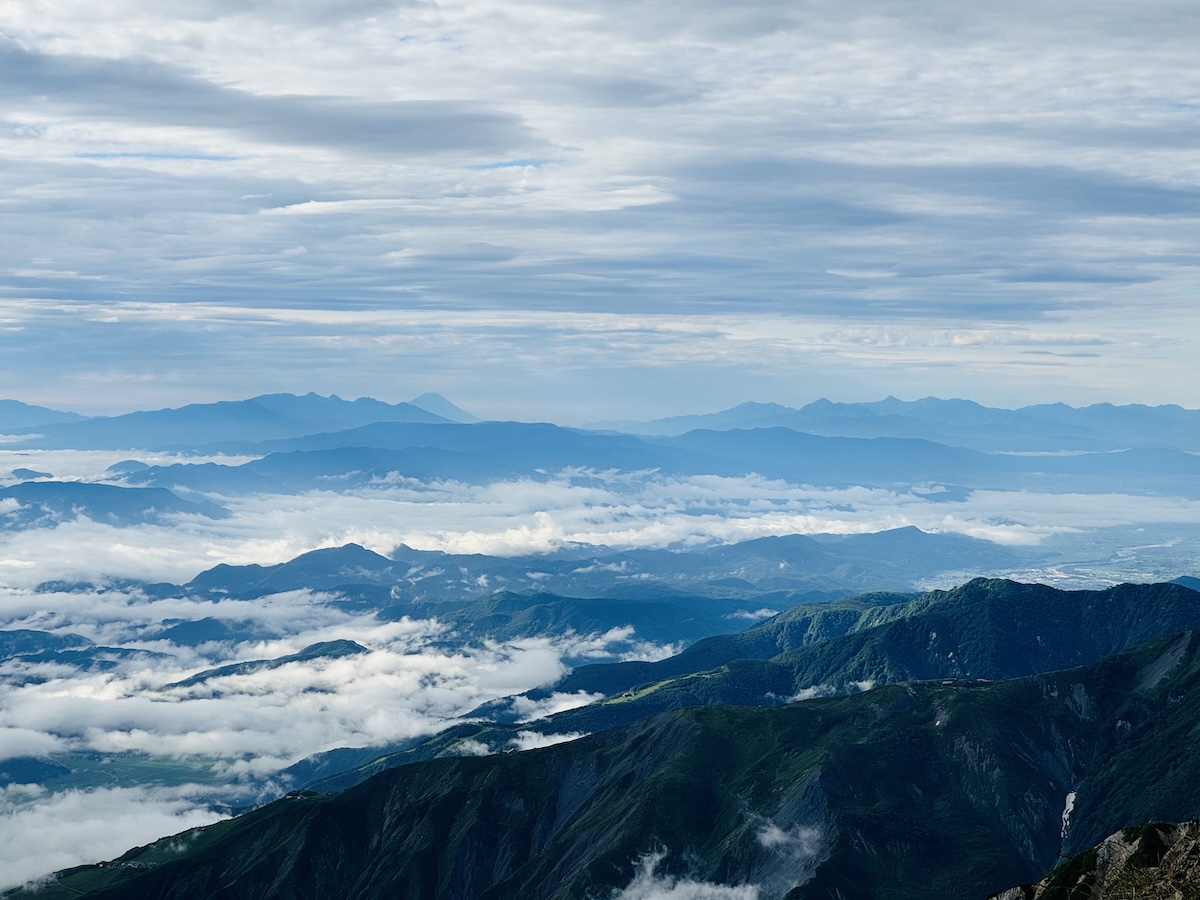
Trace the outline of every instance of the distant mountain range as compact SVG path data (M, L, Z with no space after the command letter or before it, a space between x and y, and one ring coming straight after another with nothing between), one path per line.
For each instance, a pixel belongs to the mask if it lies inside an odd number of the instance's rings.
M9 509L0 508L0 530L20 530L37 527L49 527L81 517L116 526L128 526L151 522L161 523L178 514L197 515L213 519L227 518L230 514L228 510L208 500L193 501L185 500L168 490L160 487L127 487L79 482L62 482L38 480L25 482L0 489L0 501L15 501L15 506Z
M10 428L5 444L12 449L55 448L130 450L132 457L111 467L106 477L113 483L222 496L373 487L399 479L477 483L519 478L547 479L567 471L577 478L617 473L686 478L702 475L738 478L751 475L820 487L866 486L908 490L924 485L929 502L951 502L976 489L1090 492L1159 493L1200 498L1200 411L1171 407L1097 405L1080 409L1058 404L1000 411L962 400L882 401L871 404L813 403L798 411L771 404L745 404L723 413L669 420L668 435L630 434L565 428L545 423L481 422L438 395L423 395L413 403L389 404L367 398L347 401L335 396L272 394L250 399ZM150 465L136 458L137 450L255 456L242 465L202 464ZM24 467L13 469L13 479L42 480L47 472Z
M327 397L312 393L301 396L282 393L263 395L246 400L187 405L181 408L134 412L116 416L87 417L27 405L14 401L0 401L0 428L10 434L9 446L23 447L86 449L186 449L218 442L273 440L348 429L378 422L437 423L479 421L438 394L425 394L410 403L390 404L369 398L347 401L333 394Z
M798 409L771 403L748 402L719 412L654 420L597 422L587 428L644 436L676 437L691 431L786 429L822 437L919 439L938 444L990 452L1068 453L1112 451L1133 448L1200 451L1200 411L1172 405L1156 406L1099 404L1078 408L1059 403L1023 407L1015 410L987 407L967 400L930 398L909 402L890 397L871 403L842 403L821 399ZM269 394L247 399L91 418L7 400L0 402L0 432L7 433L11 446L89 449L184 449L276 441L355 429L379 423L476 424L481 420L438 394L428 392L407 403L389 404L369 398L353 400L309 394ZM266 446L266 453L287 449L318 449L314 445ZM338 446L381 446L342 442Z
M839 536L821 540L801 535L770 537L684 551L652 549L617 551L585 546L567 547L555 553L509 557L422 551L400 545L387 557L354 545L318 550L274 566L217 566L200 574L184 586L154 586L156 591L213 597L229 596L247 599L295 589L334 590L359 603L370 603L381 593L391 614L420 615L431 604L488 596L502 590L587 597L617 597L661 601L680 596L778 603L782 607L864 591L909 587L917 579L947 571L988 571L1010 567L1032 558L991 542L952 534L929 534L911 526L872 534ZM443 605L438 614L449 614Z
M28 404L13 400L0 400L0 433L10 434L22 429L27 429L45 425L78 422L83 420L87 417L71 412L65 412Z
M988 407L969 401L931 398L908 402L889 397L881 401L864 403L836 403L823 398L798 409L771 403L746 403L712 414L671 417L644 422L631 421L597 422L588 427L645 435L677 435L697 429L721 430L781 427L825 436L871 438L921 438L949 445L991 451L1111 450L1132 447L1152 447L1200 450L1200 411L1172 405L1157 406L1097 404L1079 409L1061 403L1030 406L1012 410Z
M602 472L657 474L668 477L707 475L733 477L757 476L816 486L930 487L925 494L931 502L955 501L972 488L1065 492L1080 491L1170 492L1182 496L1200 496L1200 456L1180 449L1137 449L1081 455L1006 455L948 446L917 438L849 438L812 435L780 427L745 430L693 431L673 438L651 438L562 428L549 424L381 422L341 431L276 440L212 442L215 433L209 428L203 451L261 456L241 465L195 464L131 467L111 475L124 483L232 495L248 493L286 493L317 489L357 489L400 479L457 481L470 484L517 478L546 479L564 471L599 479Z

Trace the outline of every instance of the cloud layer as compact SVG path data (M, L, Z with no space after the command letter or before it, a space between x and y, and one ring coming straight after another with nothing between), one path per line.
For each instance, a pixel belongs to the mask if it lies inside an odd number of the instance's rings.
M1072 2L1043 7L889 3L719 4L565 4L549 0L499 4L213 3L183 14L133 0L94 9L71 0L0 12L0 86L0 140L8 240L0 253L0 332L12 392L65 406L118 409L285 387L403 397L438 388L487 414L579 421L677 412L703 395L716 407L756 396L797 404L823 394L858 399L955 391L1006 404L1052 399L1186 401L1188 350L1200 323L1190 297L1200 193L1193 141L1199 111L1194 8L1169 0L1129 9Z
M440 730L481 704L554 682L565 670L565 660L599 656L654 660L679 649L647 643L629 626L600 633L464 643L433 617L386 622L336 603L333 595L300 589L248 601L203 597L162 597L119 583L119 578L182 583L217 563L277 563L317 548L357 542L385 554L402 542L413 548L507 555L538 553L577 543L616 548L681 547L791 533L856 534L909 525L1028 547L1055 545L1075 568L1034 573L1045 581L1098 583L1144 571L1147 578L1172 577L1200 544L1198 501L1164 496L976 491L946 503L926 485L903 491L868 488L823 489L760 478L668 477L653 473L600 473L569 470L539 478L476 485L396 479L345 492L317 491L288 496L222 498L233 514L223 521L184 515L169 523L120 528L81 518L55 526L0 534L0 629L35 629L125 650L98 667L17 658L0 663L0 746L8 757L98 754L114 763L171 770L180 787L133 787L92 794L68 784L56 794L10 786L1 828L34 835L58 813L71 808L78 828L47 844L46 858L11 869L21 879L70 863L101 856L214 816L220 803L249 802L281 789L279 770L308 755L338 747L383 745ZM27 467L85 480L96 479L125 454L4 450L0 444L0 470ZM542 733L536 720L595 698L578 692L517 701L512 709L525 724L513 747L527 749L581 736ZM312 644L353 640L365 651L345 657L298 660L276 667L215 676L191 685L178 683L215 666L290 656ZM636 896L749 898L753 888L727 888L659 877L651 865L628 888ZM170 622L206 620L225 624L227 638L178 646L160 636ZM767 828L758 837L765 848L803 848L808 834ZM90 586L37 588L49 581L92 582ZM464 741L463 754L503 750ZM99 809L118 811L105 831Z
M758 477L695 476L684 478L648 473L606 473L566 470L539 478L471 484L450 481L423 483L401 478L343 492L313 491L301 494L215 498L233 514L223 521L181 514L165 524L119 528L81 518L50 528L0 534L0 585L24 590L50 580L93 581L116 577L182 583L218 563L267 565L284 562L312 549L356 543L386 555L401 543L417 549L508 556L548 552L572 543L618 548L683 547L797 533L860 534L908 526L976 537L1015 547L1034 548L1079 539L1081 549L1096 540L1115 546L1151 546L1160 538L1126 533L1131 528L1172 529L1176 558L1184 559L1200 516L1197 500L1156 494L974 490L950 503L926 484L904 489L857 487L828 489ZM6 451L0 443L0 472L23 466L82 481L105 478L104 468L130 455L126 452ZM13 619L26 602L15 597L8 601ZM148 461L170 463L171 457L139 455ZM1126 530L1104 539L1098 529Z
M115 788L90 791L68 791L50 795L38 788L0 788L0 890L45 877L48 872L114 858L132 847L219 820L222 816L188 797L188 787L177 789Z

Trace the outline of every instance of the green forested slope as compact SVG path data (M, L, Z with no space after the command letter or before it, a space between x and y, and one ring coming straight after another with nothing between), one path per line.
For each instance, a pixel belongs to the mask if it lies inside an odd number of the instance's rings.
M91 898L557 898L604 897L631 879L639 855L664 850L663 870L703 881L757 885L763 898L878 898L975 897L1042 876L1065 850L1084 849L1121 825L1153 820L1183 820L1200 813L1200 796L1191 777L1200 764L1200 643L1189 634L1166 637L1079 669L991 684L909 683L771 709L711 707L671 711L630 726L542 750L477 758L440 759L392 769L343 794L286 799L242 817L128 854L122 866L64 874L62 884ZM1068 793L1077 795L1065 842L1062 817Z

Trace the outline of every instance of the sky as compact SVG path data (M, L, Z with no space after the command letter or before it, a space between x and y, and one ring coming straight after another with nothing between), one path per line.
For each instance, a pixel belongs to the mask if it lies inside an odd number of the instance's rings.
M813 2L626 0L195 2L184 13L142 0L1 0L0 34L0 395L95 414L293 390L402 400L433 390L486 417L582 422L708 411L751 399L786 403L954 395L1004 407L1044 401L1177 403L1193 407L1200 165L1200 10L1193 2Z

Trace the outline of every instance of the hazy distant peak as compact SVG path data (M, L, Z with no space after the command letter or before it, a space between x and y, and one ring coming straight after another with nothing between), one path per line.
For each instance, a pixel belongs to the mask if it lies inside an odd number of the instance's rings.
M890 395L881 401L846 403L820 398L797 409L774 403L749 402L708 414L675 416L644 422L617 421L593 423L587 427L643 435L674 436L698 429L722 431L748 429L781 428L830 437L883 438L921 438L943 444L987 451L1019 451L1042 452L1108 450L1129 447L1154 447L1196 450L1200 431L1200 411L1173 406L1114 405L1101 403L1079 409L1060 402L1014 409L992 408L968 399L927 397L907 402Z
M480 422L480 418L462 409L438 393L432 392L427 392L409 401L409 405L417 407L428 412L459 423L470 424Z
M10 399L2 399L0 403L0 430L37 427L41 425L82 421L87 417L76 413L55 410Z
M773 402L746 401L735 406L730 411L736 410L751 411L776 411L795 412L793 408Z
M407 403L391 404L370 398L347 401L334 395L273 393L242 400L191 404L187 406L50 424L13 431L31 436L22 443L42 447L69 447L73 449L124 448L150 449L194 447L231 441L258 441L296 438L307 435L336 432L381 422L448 424L448 418Z

